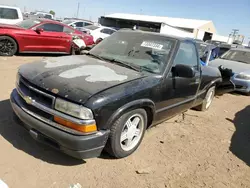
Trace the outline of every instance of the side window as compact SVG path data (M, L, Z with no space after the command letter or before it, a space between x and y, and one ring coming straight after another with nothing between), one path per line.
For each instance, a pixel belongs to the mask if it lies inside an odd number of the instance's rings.
M114 33L115 32L117 31L111 30L110 31L110 35Z
M84 21L84 26L92 25L92 24L85 22Z
M63 32L64 28L62 25L48 23L40 26L38 27L44 29L44 31L57 32Z
M74 32L74 30L68 27L65 27L64 25L63 32L64 32L69 34Z
M83 22L76 22L75 25L77 27L83 27L84 26Z
M197 67L198 69L198 59L195 46L194 44L187 42L182 42L180 45L180 46L174 61L174 65L179 64L183 64L188 65L192 67Z
M108 34L109 34L109 30L107 29L103 29L102 28L101 33Z
M0 18L3 19L18 19L18 14L16 9L6 8L0 8Z

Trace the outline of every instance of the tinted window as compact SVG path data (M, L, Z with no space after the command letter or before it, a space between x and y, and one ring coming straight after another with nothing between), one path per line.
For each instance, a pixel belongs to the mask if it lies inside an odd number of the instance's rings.
M198 59L197 57L195 45L191 43L186 42L182 42L180 45L180 46L175 59L174 62L175 66L177 64L183 64L188 65L193 67L198 66Z
M231 48L228 48L220 47L219 52L219 54L217 55L221 56L222 55L230 49Z
M102 28L101 33L108 34L109 34L109 29L103 29Z
M85 22L84 21L84 26L87 26L92 25L92 24Z
M77 22L73 24L77 27L83 27L84 23L83 25L83 22Z
M103 33L108 34L110 35L114 33L114 31L110 29L106 29L108 28L104 29L103 30L102 29Z
M115 32L117 31L111 30L110 31L110 35L114 33Z
M0 19L18 19L18 14L16 9L4 8L0 8Z
M74 31L74 30L68 27L64 27L63 32L68 33L73 33Z
M50 23L46 24L45 24L38 27L44 29L44 31L59 32L63 32L64 28L62 25L55 24Z

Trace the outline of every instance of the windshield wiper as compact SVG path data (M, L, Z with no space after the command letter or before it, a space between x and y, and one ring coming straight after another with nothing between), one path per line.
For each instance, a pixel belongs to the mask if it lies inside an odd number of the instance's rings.
M100 60L105 61L106 61L106 59L102 57L88 52L89 53L84 53L87 55L89 55Z
M95 58L99 59L103 61L109 61L109 62L118 64L125 67L129 68L138 72L141 72L141 67L139 66L134 65L127 62L122 61L117 59L104 57L99 56L88 52L88 53L85 54L88 55L89 55Z
M139 66L134 65L130 63L122 61L117 59L111 58L103 58L106 60L112 63L112 62L128 68L129 68L138 72L141 72L141 67Z

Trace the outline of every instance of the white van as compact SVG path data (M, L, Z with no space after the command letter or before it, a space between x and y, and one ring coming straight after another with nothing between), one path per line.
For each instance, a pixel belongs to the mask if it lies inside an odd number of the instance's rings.
M21 11L20 8L16 7L12 7L8 6L0 5L0 25L1 23L6 24L15 24L19 22L23 21L23 16Z

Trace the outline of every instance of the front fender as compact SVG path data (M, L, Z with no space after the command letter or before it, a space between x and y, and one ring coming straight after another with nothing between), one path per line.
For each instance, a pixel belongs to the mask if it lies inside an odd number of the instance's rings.
M223 81L218 84L216 88L216 95L223 95L223 94L231 92L235 90L235 84L230 80L226 80L228 81Z
M111 127L112 125L121 115L130 110L138 108L149 108L151 112L150 112L152 116L150 122L149 120L149 124L151 124L155 116L155 105L153 101L149 99L140 99L138 100L132 101L122 106L114 112L108 120L104 127L104 129L107 129Z

